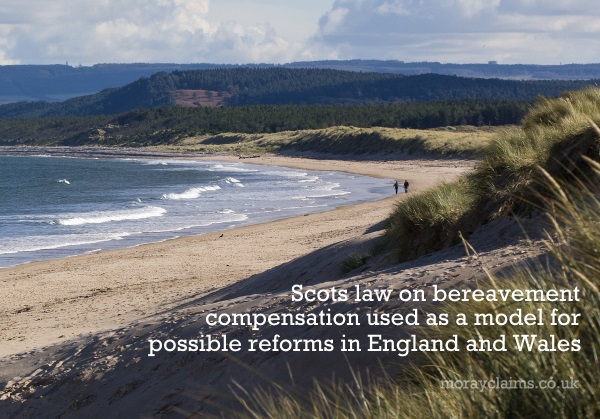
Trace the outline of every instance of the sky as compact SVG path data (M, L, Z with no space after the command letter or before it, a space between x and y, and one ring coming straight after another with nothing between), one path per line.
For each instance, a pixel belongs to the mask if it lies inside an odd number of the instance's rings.
M2 0L0 4L0 64L49 64L92 65L98 63L160 62L165 63L281 63L329 59L372 59L453 63L486 63L493 60L501 64L535 64L600 63L600 5L597 0L51 0Z

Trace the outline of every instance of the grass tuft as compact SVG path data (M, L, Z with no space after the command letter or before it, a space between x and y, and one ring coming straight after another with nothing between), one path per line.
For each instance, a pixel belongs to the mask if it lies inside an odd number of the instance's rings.
M346 258L342 264L342 274L346 274L352 271L365 265L367 261L372 255L371 253L352 253Z
M476 227L478 223L472 223L478 219L473 213L477 208L477 195L474 191L471 181L467 178L463 178L451 183L443 183L435 188L419 194L412 195L396 205L393 215L389 219L385 238L388 249L392 251L399 261L411 260L418 256L436 251L460 242L460 231L470 231Z

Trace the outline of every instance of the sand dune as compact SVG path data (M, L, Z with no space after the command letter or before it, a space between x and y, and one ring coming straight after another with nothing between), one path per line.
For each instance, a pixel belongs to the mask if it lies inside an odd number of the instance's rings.
M190 339L204 333L247 339L253 336L271 340L276 334L291 339L308 339L326 335L364 336L364 327L305 327L252 329L220 326L210 327L205 322L205 313L275 313L285 310L313 312L329 305L305 302L290 306L290 289L295 283L314 287L347 289L351 296L355 285L395 289L422 288L434 283L457 286L482 275L482 269L501 269L529 255L527 242L518 240L520 227L515 224L497 224L473 239L480 256L476 259L466 257L461 246L401 265L389 265L384 255L373 258L358 271L344 276L339 268L348 255L370 250L394 204L406 196L393 194L391 181L389 199L194 237L183 238L133 248L36 263L0 270L0 366L0 412L24 417L73 415L104 418L109 410L124 416L162 416L221 411L231 398L232 379L251 389L265 377L283 383L295 382L297 386L309 385L313 377L349 376L350 365L359 369L377 369L378 361L372 354L348 353L345 359L337 352L236 352L240 364L224 353L163 353L148 357L149 339ZM296 167L308 170L339 170L379 177L386 182L393 178L410 179L414 191L423 190L443 180L451 180L473 167L471 161L351 161L268 156L252 159L252 163ZM336 304L336 310L361 313L375 309L371 302ZM375 308L404 313L412 306L394 301ZM382 354L380 359L393 361L392 365L401 368L396 354ZM397 328L381 328L380 333L398 333ZM218 156L221 160L235 157Z

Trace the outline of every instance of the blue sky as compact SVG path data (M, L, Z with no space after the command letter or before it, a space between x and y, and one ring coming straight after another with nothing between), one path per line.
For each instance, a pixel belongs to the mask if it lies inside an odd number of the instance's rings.
M72 65L114 62L240 63L263 62L276 63L323 59L389 59L409 61L435 61L457 63L483 63L493 60L503 63L551 64L600 62L600 8L595 0L257 0L3 0L0 4L0 64L40 64L68 62Z

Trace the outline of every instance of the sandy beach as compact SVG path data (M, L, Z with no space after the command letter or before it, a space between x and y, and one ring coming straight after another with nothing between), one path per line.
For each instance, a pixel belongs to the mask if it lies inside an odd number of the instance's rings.
M129 322L167 310L185 301L264 271L320 248L339 242L362 236L366 230L384 220L394 205L403 195L392 196L393 189L390 183L390 198L335 210L193 237L188 237L126 249L102 252L59 260L43 261L0 270L0 285L4 291L0 297L0 341L0 357L13 354L123 325ZM266 156L247 160L254 164L276 165L311 170L343 171L383 178L409 178L415 191L425 189L440 181L451 180L473 166L471 161L354 161ZM216 156L215 160L238 161L238 156Z
M371 252L376 239L383 234L384 222L396 203L409 195L395 194L390 179L409 179L413 191L422 191L442 181L449 181L470 170L475 162L466 160L395 160L357 161L274 156L251 158L251 163L319 170L345 171L377 177L390 184L390 196L382 200L191 237L50 261L36 262L0 270L0 342L0 408L16 416L33 417L37 415L102 417L106 405L125 415L169 417L196 411L221 411L211 403L227 399L232 381L253 387L258 373L247 370L254 367L274 381L288 380L294 372L294 382L309 385L313 377L332 373L339 378L350 372L349 365L374 369L381 358L361 357L359 352L342 357L335 353L244 353L238 355L245 368L223 355L166 354L162 357L147 357L149 338L186 337L206 333L251 337L256 333L246 328L208 327L202 316L213 309L222 312L278 312L288 307L290 290L294 284L351 289L356 284L394 288L420 288L433 283L458 285L482 276L484 269L502 269L529 255L526 242L518 240L519 224L490 226L483 236L473 242L480 253L476 261L466 256L461 245L402 265L391 265L386 255L372 257L363 268L344 275L340 268L350 254ZM299 338L320 337L325 332L319 327L286 329L286 333ZM368 301L346 308L358 312L374 309ZM410 307L396 302L381 309L403 311ZM297 310L318 310L319 303L302 304ZM364 329L341 329L335 333L360 334ZM282 332L268 329L258 334L268 338ZM215 156L215 160L238 160L237 156Z

